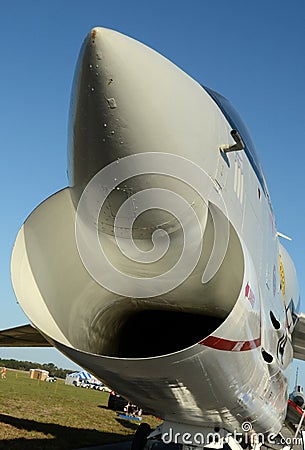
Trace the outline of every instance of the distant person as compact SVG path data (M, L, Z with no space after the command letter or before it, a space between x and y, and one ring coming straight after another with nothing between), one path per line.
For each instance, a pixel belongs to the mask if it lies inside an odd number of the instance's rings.
M2 379L6 379L6 372L7 370L4 366L1 371L1 377Z

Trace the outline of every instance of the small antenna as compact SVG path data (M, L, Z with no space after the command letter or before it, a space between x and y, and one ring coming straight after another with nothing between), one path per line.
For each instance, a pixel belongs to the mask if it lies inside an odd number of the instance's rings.
M277 234L277 236L287 240L290 241L292 241L292 238L278 231Z
M299 368L297 367L296 371L296 375L295 386L299 385L298 384L298 376Z

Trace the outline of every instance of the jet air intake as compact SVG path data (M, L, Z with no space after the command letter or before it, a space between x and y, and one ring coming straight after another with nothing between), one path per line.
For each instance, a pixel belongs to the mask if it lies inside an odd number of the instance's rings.
M117 285L117 292L112 292L105 287L89 273L80 256L75 237L75 211L69 188L65 189L41 204L29 217L18 234L13 251L11 271L14 289L22 307L33 323L47 338L73 348L96 354L122 358L145 358L175 352L195 344L213 332L228 316L238 297L243 280L244 261L242 248L238 236L230 223L227 247L219 266L209 281L202 283L202 275L218 245L215 239L215 225L211 212L207 212L206 222L202 243L203 250L192 273L174 289L152 296L122 296L124 287ZM132 289L137 293L137 282L145 279L149 264L136 263L130 276L134 278ZM114 256L116 251L114 237L105 233L100 233L100 242L105 241L107 251ZM176 255L177 248L182 238L182 231L176 230L170 238L172 240L170 256ZM116 270L122 271L126 263L126 258L123 254L121 260L114 258L112 262L117 264ZM152 263L155 271L163 269L163 264ZM218 218L226 223L228 219L220 212ZM169 276L177 276L174 271L168 270ZM142 243L143 247L148 244L143 238ZM104 278L107 283L107 273L103 273ZM149 283L159 283L150 278ZM90 244L90 238L86 241Z

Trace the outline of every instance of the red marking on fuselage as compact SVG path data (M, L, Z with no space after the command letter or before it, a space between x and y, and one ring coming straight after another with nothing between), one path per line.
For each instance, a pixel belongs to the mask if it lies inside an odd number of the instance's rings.
M254 306L255 300L255 296L252 289L251 288L249 283L248 282L245 288L245 296L249 301L252 307Z
M253 340L243 341L234 341L214 336L208 336L198 343L211 348L219 350L226 351L231 351L235 352L248 351L260 347L261 343L261 337Z
M223 351L240 352L247 351L255 349L261 346L261 341L262 331L261 326L262 322L261 313L262 313L260 308L259 336L259 337L255 339L249 340L231 340L224 338L211 335L205 338L198 343L210 348ZM245 296L250 302L252 307L256 300L255 296L252 290L249 282L248 281L245 287Z

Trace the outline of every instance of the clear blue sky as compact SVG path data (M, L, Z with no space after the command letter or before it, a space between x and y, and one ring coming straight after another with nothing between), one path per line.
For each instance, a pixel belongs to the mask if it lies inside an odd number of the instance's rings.
M51 194L67 185L66 168L67 125L70 91L75 64L82 41L92 26L102 26L116 29L145 43L169 58L198 81L217 90L230 99L243 116L251 131L264 168L276 216L278 229L294 239L291 243L287 242L287 248L294 260L298 271L301 293L305 299L304 265L305 223L304 205L305 191L304 151L305 109L305 0L258 0L254 1L234 0L152 0L117 0L65 1L17 0L10 2L3 0L0 4L0 111L1 184L0 283L0 329L26 323L27 319L17 304L11 287L9 267L13 242L22 223L35 206ZM55 350L0 349L0 356L47 362L51 361L62 367L75 367ZM305 365L299 364L304 384L305 380Z

